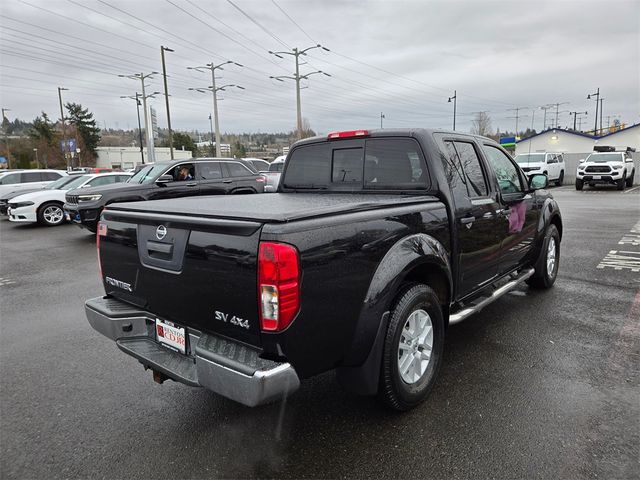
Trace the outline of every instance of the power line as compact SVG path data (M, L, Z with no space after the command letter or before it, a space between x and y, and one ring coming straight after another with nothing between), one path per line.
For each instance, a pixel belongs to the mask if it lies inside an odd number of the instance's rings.
M230 4L244 16L257 26L275 40L286 48L290 50L291 47L259 23L243 10L230 0L226 0Z
M272 2L289 20L313 43L316 44L319 43L311 37L298 23L279 6L275 0L272 0Z

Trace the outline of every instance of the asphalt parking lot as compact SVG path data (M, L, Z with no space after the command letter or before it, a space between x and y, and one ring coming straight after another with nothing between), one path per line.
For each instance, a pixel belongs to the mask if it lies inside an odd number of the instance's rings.
M387 411L373 399L356 397L341 390L332 372L304 382L299 391L285 403L250 409L201 389L194 389L172 382L157 386L136 360L121 353L113 343L91 329L84 316L83 301L102 294L93 237L71 225L56 228L16 225L0 220L0 407L0 478L114 478L324 477L516 478L638 478L640 466L640 186L622 193L611 189L576 191L571 186L552 189L562 209L564 224L559 277L553 290L542 292L521 288L448 331L442 374L428 402L404 415Z

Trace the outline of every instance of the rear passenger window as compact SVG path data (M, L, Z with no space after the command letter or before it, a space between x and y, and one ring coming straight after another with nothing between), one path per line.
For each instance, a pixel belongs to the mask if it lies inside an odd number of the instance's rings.
M455 203L457 204L469 197L466 181L460 161L452 141L445 141L444 143L447 150L447 155L443 157L444 159L443 164L446 178L454 196Z
M478 155L472 143L456 141L454 143L459 161L466 175L468 192L470 197L486 196L488 192L486 181Z
M239 163L233 162L228 162L227 165L231 177L241 177L248 176L253 174L250 170L243 165Z
M363 148L352 148L350 149L337 149L333 151L332 172L332 183L361 183L363 170Z
M202 162L197 164L198 168L198 179L205 180L219 179L223 177L222 173L221 166L219 162Z
M365 188L409 188L422 189L427 187L428 177L425 162L417 142L411 139L392 139L387 138L366 140L364 171Z
M41 177L43 181L53 181L58 179L62 176L61 175L55 172L41 172Z
M88 182L88 185L92 187L106 185L114 183L115 180L115 176L110 175L108 176L100 176L95 178Z
M0 179L0 184L3 185L15 184L20 183L20 173L11 173L13 174L8 174L4 176Z
M39 172L25 172L21 174L22 176L22 183L27 183L38 182L42 181L41 173Z

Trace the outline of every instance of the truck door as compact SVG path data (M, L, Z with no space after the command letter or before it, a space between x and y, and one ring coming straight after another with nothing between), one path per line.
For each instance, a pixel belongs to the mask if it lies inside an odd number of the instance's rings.
M483 144L483 151L492 171L499 190L500 207L498 232L501 237L499 275L512 271L523 263L536 234L536 228L539 212L534 196L528 193L526 178L511 158L498 147L490 144Z
M500 207L495 198L491 196L487 173L481 162L477 144L468 139L445 138L444 142L447 155L445 163L445 172L454 198L455 226L459 240L459 253L458 257L460 286L457 298L462 298L488 283L497 276L501 241L497 226L500 222L497 211Z

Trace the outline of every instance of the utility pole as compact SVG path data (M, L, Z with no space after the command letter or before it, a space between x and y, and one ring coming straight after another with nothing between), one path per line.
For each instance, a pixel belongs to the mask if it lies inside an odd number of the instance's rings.
M57 87L58 89L59 102L61 118L63 137L62 136L63 144L63 155L65 159L68 172L70 170L69 157L67 154L67 148L68 150L66 135L66 130L64 113L61 91L66 91L69 89L61 87Z
M508 109L508 111L514 111L515 113L515 117L509 117L511 118L515 118L515 136L519 135L518 134L518 122L521 115L519 115L519 111L522 110L526 109L528 107L517 107L512 109Z
M279 51L277 52L269 51L269 53L281 59L285 58L281 55L289 55L295 57L295 74L292 76L270 76L270 78L276 80L284 82L284 79L293 79L296 83L297 125L298 138L302 139L302 120L301 105L300 80L306 79L314 74L322 74L330 77L331 75L320 70L301 75L299 69L300 64L299 59L300 56L306 56L306 52L313 49L320 48L326 51L330 51L329 49L319 44L300 50L297 48L293 48L291 52Z
M558 123L559 112L559 106L563 105L567 105L570 103L568 102L564 102L560 103L553 104L551 105L555 106L556 113L555 111L555 128L558 128L559 122Z
M603 114L603 102L604 98L600 98L599 100L600 104L600 134L602 134L603 126L603 120L602 122Z
M164 91L166 107L169 139L170 157L173 161L174 157L173 149L172 132L170 116L169 99L167 84L167 79L165 62L165 58L164 51L173 52L175 51L167 47L161 46L161 54L163 74L164 86Z
M456 129L456 120L457 100L457 92L458 91L454 90L454 94L453 96L448 98L448 103L451 103L452 99L453 101L454 106L453 104L454 109L453 110L453 131L457 130Z
M194 90L203 93L207 90L212 91L213 101L213 108L215 128L216 157L221 157L221 150L220 146L221 140L220 136L219 121L217 102L217 91L224 91L225 88L230 87L240 88L238 89L243 89L245 88L234 84L225 85L221 87L216 87L215 69L224 70L224 65L231 64L241 67L243 67L243 65L230 60L217 65L212 62L205 66L193 67L186 67L189 69L199 71L201 72L206 69L211 71L212 81L212 85L204 88L189 88L189 90Z
M215 156L214 149L214 136L213 121L212 116L213 115L209 114L210 125L211 139L211 155L214 156Z
M380 127L382 130L383 126L383 119L387 118L384 115L382 111L380 114Z
M573 112L569 112L569 114L574 116L574 123L573 130L576 131L576 122L578 118L580 118L581 115L588 115L588 113L587 111L583 112L579 112L575 111Z
M591 99L592 95L596 97L596 107L595 118L594 131L593 136L597 136L597 131L598 115L599 99L600 95L599 88L598 86L596 94L588 94L587 99Z
M543 131L546 130L546 126L547 110L551 109L554 106L552 105L543 105L545 106L540 106L539 108L544 111L543 122Z
M150 128L147 104L147 99L162 92L155 92L147 96L145 88L145 81L146 79L158 74L159 73L155 71L148 74L140 73L129 75L117 75L122 78L128 78L141 81L142 89L142 97L144 113L145 131L147 150L147 158L151 163L155 162L155 156L153 134Z
M6 130L4 130L5 150L6 150L7 158L7 169L11 169L11 161L10 157L11 155L9 150L8 141L8 134ZM7 112L11 110L7 108L2 108L2 117L1 121L3 125L5 120L6 116L5 112Z
M142 163L143 164L145 163L144 159L143 144L142 132L140 118L140 113L139 108L141 104L139 98L141 95L136 91L135 96L122 96L119 98L128 98L136 100L137 112L137 117L139 133L139 145Z

